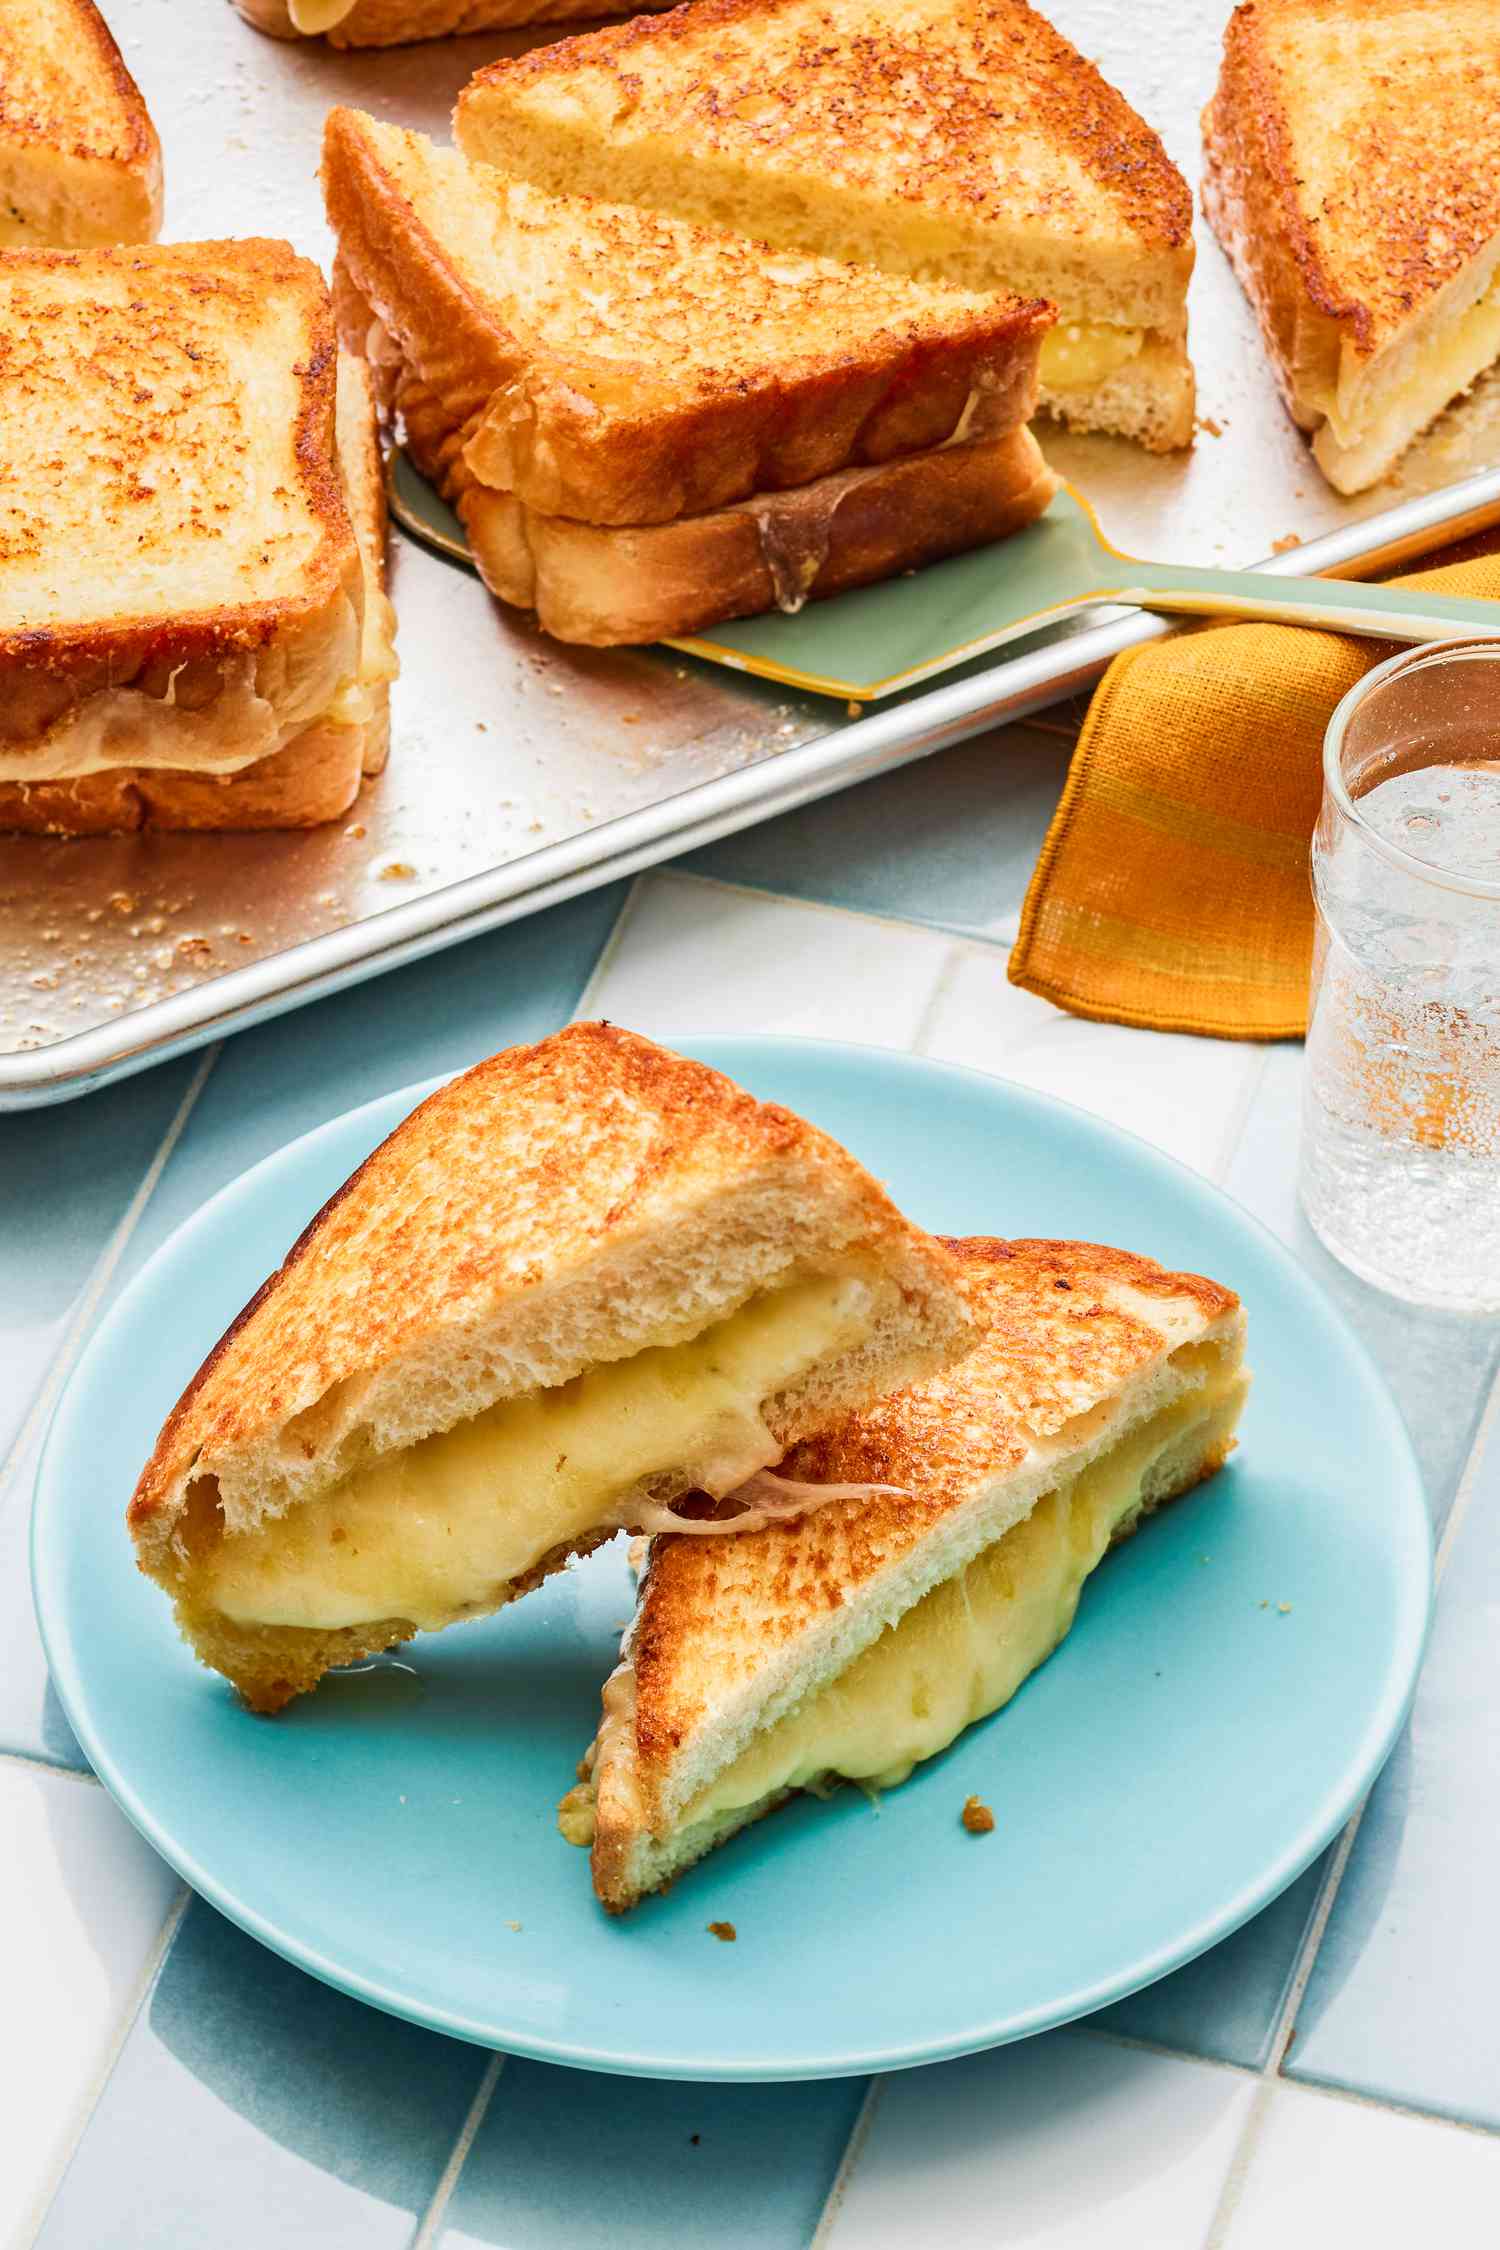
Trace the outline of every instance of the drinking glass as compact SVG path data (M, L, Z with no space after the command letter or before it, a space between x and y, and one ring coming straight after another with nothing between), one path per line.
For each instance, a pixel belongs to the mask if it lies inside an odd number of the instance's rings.
M1500 643L1499 639L1454 642L1403 652L1375 669L1344 698L1330 721L1324 748L1324 793L1312 853L1316 921L1299 1184L1305 1214L1328 1249L1359 1276L1410 1301L1472 1312L1500 1312Z

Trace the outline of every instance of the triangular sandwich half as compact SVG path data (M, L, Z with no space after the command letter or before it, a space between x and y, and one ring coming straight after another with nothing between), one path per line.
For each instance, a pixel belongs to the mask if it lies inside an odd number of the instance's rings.
M423 1103L339 1190L212 1352L167 1421L129 1509L141 1567L171 1594L184 1635L259 1710L274 1710L334 1667L510 1601L623 1526L648 1527L695 1488L725 1497L840 1414L952 1360L972 1338L959 1272L950 1254L903 1219L871 1177L829 1137L701 1065L606 1024L583 1024L478 1065Z
M1204 205L1259 317L1281 389L1325 476L1340 492L1358 492L1381 480L1419 433L1500 356L1500 21L1493 0L1256 0L1237 9L1227 28L1219 86L1204 115Z
M592 1840L594 1887L607 1908L621 1912L793 1793L844 1779L889 1787L1008 1699L1069 1631L1083 1578L1148 1512L1212 1474L1230 1450L1246 1387L1240 1303L1228 1289L1125 1253L1084 1243L975 1239L949 1244L963 1264L980 1341L955 1368L847 1419L791 1453L781 1473L819 1487L844 1483L867 1489L730 1542L673 1535L652 1539L621 1663L604 1688L601 1730L559 1817L571 1842Z
M484 67L460 96L454 127L464 152L555 192L579 190L739 231L777 246L972 290L1005 290L1053 301L1059 313L1040 358L1042 404L1075 427L1119 431L1157 450L1192 442L1194 385L1186 348L1186 293L1193 262L1191 193L1154 132L1058 31L1018 0L697 0L664 16L638 18Z

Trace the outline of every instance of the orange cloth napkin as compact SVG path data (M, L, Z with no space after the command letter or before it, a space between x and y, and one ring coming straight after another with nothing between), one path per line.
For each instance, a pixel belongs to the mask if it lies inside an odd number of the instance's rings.
M1321 798L1321 748L1328 717L1351 685L1393 651L1391 645L1283 625L1223 626L1130 650L1115 660L1094 694L1061 799L1032 878L1009 970L1011 981L1076 1014L1148 1028L1245 1039L1297 1037L1305 1031L1313 920L1309 875L1310 844ZM1467 556L1390 582L1496 601L1500 633L1500 533L1491 532L1450 552Z

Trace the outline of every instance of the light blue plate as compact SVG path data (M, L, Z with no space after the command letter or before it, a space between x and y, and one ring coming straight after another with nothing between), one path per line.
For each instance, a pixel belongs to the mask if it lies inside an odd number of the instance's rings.
M976 1074L873 1051L782 1039L693 1042L702 1057L832 1130L932 1229L1113 1241L1232 1283L1246 1299L1257 1382L1235 1464L1108 1559L1088 1588L1073 1635L1011 1705L873 1808L856 1792L795 1804L735 1840L661 1898L616 1923L594 1905L585 1857L559 1839L552 1812L590 1735L630 1598L622 1541L498 1617L418 1641L395 1662L335 1678L276 1720L255 1719L179 1643L163 1596L136 1573L121 1514L161 1420L206 1350L317 1208L425 1089L376 1101L294 1144L221 1193L163 1247L99 1329L60 1406L39 1476L33 1555L37 1606L58 1692L88 1756L129 1817L204 1896L258 1938L340 1989L442 2031L528 2055L616 2072L703 2079L785 2079L886 2069L976 2050L1068 2020L1159 1976L1224 1936L1293 1879L1348 1816L1390 1749L1415 1679L1429 1602L1429 1531L1418 1475L1400 1417L1362 1349L1297 1264L1235 1205L1169 1160L1084 1114ZM996 1832L970 1838L958 1818L971 1791L994 1806ZM737 1925L734 1945L707 1934L716 1919Z

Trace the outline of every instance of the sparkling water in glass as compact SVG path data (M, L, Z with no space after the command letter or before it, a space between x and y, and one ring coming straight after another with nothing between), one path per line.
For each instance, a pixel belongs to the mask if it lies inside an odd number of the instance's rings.
M1474 1312L1500 1312L1500 642L1470 641L1405 652L1373 671L1338 707L1325 740L1323 805L1312 849L1317 913L1299 1191L1310 1223L1333 1254L1362 1277L1411 1301Z

